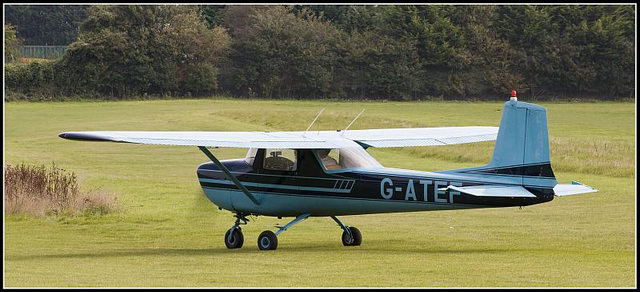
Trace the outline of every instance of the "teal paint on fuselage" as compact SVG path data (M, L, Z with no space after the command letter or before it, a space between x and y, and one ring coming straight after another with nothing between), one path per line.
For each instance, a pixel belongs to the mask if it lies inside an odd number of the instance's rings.
M436 192L435 183L440 183L439 188L449 185L481 185L486 184L519 185L520 178L504 177L476 174L456 174L418 171L390 168L359 168L349 173L353 176L366 176L373 175L382 179L375 181L355 181L355 184L369 183L374 185L375 194L366 198L361 197L356 194L350 194L349 190L342 190L327 188L313 188L266 184L274 190L268 191L251 191L260 202L257 206L239 191L228 188L219 188L203 186L203 190L210 201L224 209L234 212L272 216L296 216L300 214L309 213L313 216L330 216L419 211L449 210L458 209L502 207L497 205L485 204L478 204L456 203L455 198L462 195L456 192L455 196L444 191L437 191L437 195L431 193L428 200L426 196L427 186L419 182L430 181L430 192ZM201 183L214 182L231 187L232 181L206 179L200 178ZM396 199L385 198L382 188L390 190L396 194ZM250 183L242 182L248 187L258 187L261 183ZM287 193L277 190L290 190L297 189L297 193ZM305 191L322 191L324 194L310 194ZM261 174L241 173L234 173L247 175L262 176ZM518 205L521 201L514 198L513 205ZM385 184L383 180L391 181L393 185ZM396 187L400 187L401 191L397 192ZM411 188L407 185L411 180Z
M203 187L204 193L211 202L226 210L246 214L257 214L267 216L294 217L308 212L313 216L337 216L382 213L463 209L476 208L489 208L495 206L488 206L461 204L449 204L425 202L392 201L338 197L296 195L280 193L270 193L252 192L262 204L256 206L241 192L236 190L218 189Z

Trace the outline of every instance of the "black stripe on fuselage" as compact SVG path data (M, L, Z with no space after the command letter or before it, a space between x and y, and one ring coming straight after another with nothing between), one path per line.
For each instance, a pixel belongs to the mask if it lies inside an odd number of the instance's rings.
M307 187L333 189L340 190L351 189L354 185L358 175L347 175L332 177L311 177L297 176L279 175L259 174L246 172L246 173L231 172L241 181L249 183L283 185L298 187ZM198 171L198 179L208 179L227 180L226 176L219 170L207 170L203 171Z
M534 177L538 177L555 178L553 171L549 162L544 163L540 163L525 165L519 165L477 170L459 171L465 173L484 173L491 174L508 175L512 175Z

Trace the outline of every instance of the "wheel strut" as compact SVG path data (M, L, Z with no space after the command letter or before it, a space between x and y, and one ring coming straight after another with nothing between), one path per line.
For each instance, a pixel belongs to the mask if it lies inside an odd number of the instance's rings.
M260 250L273 250L277 249L278 243L277 236L284 231L290 228L294 225L308 218L312 214L307 213L300 215L290 222L283 226L274 226L279 229L275 233L269 230L263 232L259 235L258 240L258 246Z
M242 214L237 214L233 216L237 217L236 218L235 224L226 232L225 237L225 244L227 248L232 249L238 248L242 247L244 239L241 229L240 225L246 225L249 220Z
M279 229L275 232L276 237L277 236L284 231L285 231L297 223L308 218L311 215L308 213L304 214L303 214L295 218L295 219L288 223L284 226L273 226L277 228Z
M332 219L343 229L342 240L343 245L348 246L357 246L361 245L362 240L362 236L360 231L355 227L348 226L346 225L340 220L335 216L331 216Z
M230 231L233 230L240 229L240 225L247 225L249 220L249 219L244 216L243 214L236 214L233 216L237 218L236 219L234 226L230 228ZM228 240L232 240L231 239L232 232L230 232L229 237ZM240 222L241 220L242 222L242 223Z
M352 236L351 232L349 228L349 226L347 226L339 219L335 216L331 216L331 217L343 230L345 232L350 236Z

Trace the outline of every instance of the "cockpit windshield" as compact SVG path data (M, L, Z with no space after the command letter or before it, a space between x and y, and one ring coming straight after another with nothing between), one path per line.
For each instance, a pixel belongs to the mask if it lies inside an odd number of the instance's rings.
M382 167L382 165L373 158L370 154L360 147L345 147L347 148L329 149L324 149L314 150L314 151L326 170L335 170L347 168L366 167Z
M247 153L245 157L245 160L247 164L252 165L254 164L255 159L258 149L259 148L250 148Z

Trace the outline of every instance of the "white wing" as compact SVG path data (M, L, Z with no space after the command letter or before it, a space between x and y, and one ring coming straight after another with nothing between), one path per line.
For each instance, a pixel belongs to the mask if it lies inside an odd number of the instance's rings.
M351 130L345 132L345 137L360 143L367 147L401 147L424 146L430 146L459 144L486 141L493 141L497 139L498 127L441 127L439 128L414 128L392 129Z
M58 135L62 138L74 140L123 142L145 144L219 147L242 148L279 148L302 149L322 149L352 147L359 144L364 147L394 147L427 146L456 144L495 140L497 135L498 127L448 127L444 128L383 129L338 131L292 132L198 132L134 131L101 131L67 132Z
M303 135L303 132L186 132L138 131L89 131L85 132L66 132L59 135L62 138L74 140L123 142L143 144L168 145L193 146L221 147L234 148L280 148L303 149L322 149L348 147L357 145L353 141L334 136Z

